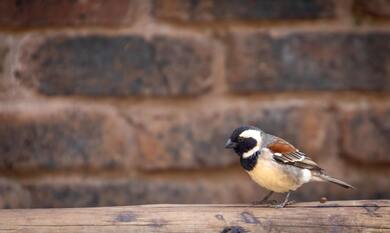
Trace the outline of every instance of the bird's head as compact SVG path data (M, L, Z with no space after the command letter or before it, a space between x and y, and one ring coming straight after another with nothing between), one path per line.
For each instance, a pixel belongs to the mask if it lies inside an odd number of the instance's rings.
M236 152L236 154L243 158L245 158L249 157L255 153L256 152L260 150L264 133L259 129L253 126L242 126L235 129L228 140L227 141L225 145L225 148L232 149Z

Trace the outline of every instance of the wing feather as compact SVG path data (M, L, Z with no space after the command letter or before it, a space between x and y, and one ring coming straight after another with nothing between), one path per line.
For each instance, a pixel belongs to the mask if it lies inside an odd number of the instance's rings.
M323 169L319 167L317 163L316 163L304 153L295 148L295 147L286 141L280 138L276 137L275 138L272 142L267 145L267 147L273 154L274 159L278 162L284 164L286 164L298 167L307 169L312 170L322 171Z

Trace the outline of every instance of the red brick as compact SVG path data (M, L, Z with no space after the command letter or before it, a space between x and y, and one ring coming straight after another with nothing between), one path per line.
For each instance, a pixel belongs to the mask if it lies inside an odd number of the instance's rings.
M4 65L5 59L9 51L9 47L7 41L7 39L1 36L0 37L0 77L4 70Z
M368 1L364 0L355 0L354 3L354 8L355 12L359 15L374 17L386 18L389 19L390 17L390 1L388 0L372 0Z
M21 105L11 106L2 105L0 113L0 169L14 171L49 170L59 170L63 169L74 170L82 169L111 168L131 166L132 158L136 152L132 142L131 131L124 122L111 111L86 109L69 106L22 104Z
M4 74L6 69L6 63L7 57L10 51L10 45L9 38L5 36L1 35L0 36L0 90L2 90L1 87L5 80Z
M195 95L201 94L211 88L212 80L210 75L212 50L206 40L193 38L172 38L164 36L156 36L149 40L136 35L107 36L99 35L76 36L59 35L45 38L34 37L25 43L19 56L21 64L15 74L18 79L25 85L35 89L42 94L51 95L117 96L162 96Z
M0 178L0 209L7 208L29 208L30 206L30 201L31 203L29 192L16 182L4 178Z
M239 164L238 157L231 152L224 149L223 146L233 129L244 124L253 124L268 132L282 137L290 141L314 158L318 158L337 155L336 137L326 137L326 135L338 135L333 123L334 118L332 113L328 111L327 107L319 103L315 104L301 102L283 101L258 102L254 101L243 105L233 102L225 103L211 103L207 106L186 110L172 110L156 107L152 110L134 108L127 113L131 121L138 130L136 134L140 150L138 165L142 168L148 170L171 169L187 169L211 167L223 167L233 164Z
M384 91L390 90L390 62L390 34L385 32L373 32L368 34L347 32L299 32L276 36L266 33L235 34L228 40L227 71L227 79L230 91L241 93L268 91L332 90L353 90Z
M0 27L13 28L11 29L46 27L66 27L92 26L111 27L131 25L134 20L134 16L135 1L127 0L118 0L114 1L96 0L92 1L76 0L75 1L65 0L50 1L46 0L9 0L0 2Z
M12 89L14 87L12 84L10 75L7 74L10 72L8 72L10 64L9 59L10 61L9 56L11 49L12 43L10 42L10 38L6 36L0 35L0 99L4 99L9 96L12 95L10 94L16 90Z
M321 0L300 0L288 1L282 0L264 1L242 0L204 0L200 1L180 0L155 0L153 3L153 13L157 18L173 20L177 20L185 22L199 22L220 21L243 20L251 21L260 20L286 20L332 18L335 16L335 5L333 1Z
M200 204L213 203L217 204L238 203L248 204L263 197L268 191L257 186L241 168L237 167L236 171L207 173L208 177L199 174L191 176L187 173L171 174L175 175L177 179L160 179L152 180L139 177L131 180L121 179L71 179L66 180L58 179L53 179L45 181L30 182L22 187L31 193L31 208L47 208L108 206L146 204L164 204L168 203L179 204ZM355 170L352 174L343 176L338 173L331 174L355 185L358 190L346 190L333 184L320 182L307 184L292 194L292 199L299 201L317 201L325 195L329 200L350 199L387 199L390 191L386 173L377 171L376 175L368 173L362 174L360 170ZM276 194L271 198L281 200L284 195ZM351 166L341 166L341 170L351 170Z
M109 206L123 205L173 203L183 204L218 203L234 203L248 201L256 197L256 187L247 179L241 180L233 176L228 180L220 180L215 182L199 179L188 179L180 181L154 180L146 180L138 178L137 180L126 180L122 179L110 180L57 181L53 182L40 182L27 184L25 188L31 192L31 204L33 208L70 207Z
M390 149L390 102L377 104L357 104L349 106L340 106L341 144L341 155L353 159L362 163L365 165L374 164L390 164L390 157L389 153Z
M223 144L230 130L224 124L228 122L229 115L225 112L209 111L202 109L198 111L187 111L183 110L182 114L175 112L171 112L160 108L155 110L135 109L129 112L129 117L138 129L137 136L140 152L138 159L138 165L142 168L148 170L170 169L172 168L187 169L211 167L223 167L237 162L237 157L230 154L223 148Z

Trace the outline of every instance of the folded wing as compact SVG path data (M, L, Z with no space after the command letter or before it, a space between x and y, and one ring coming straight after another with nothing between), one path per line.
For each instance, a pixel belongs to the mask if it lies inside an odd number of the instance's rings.
M305 169L313 170L321 172L324 170L318 166L312 159L305 155L305 153L301 152L289 143L281 138L275 137L275 140L274 140L266 146L273 153L273 157L277 162L294 166Z

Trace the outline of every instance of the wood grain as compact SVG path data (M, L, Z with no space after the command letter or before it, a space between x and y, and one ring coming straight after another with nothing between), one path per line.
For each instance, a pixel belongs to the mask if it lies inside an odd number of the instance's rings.
M275 209L264 206L230 205L150 205L115 207L81 208L55 209L24 209L0 210L0 232L21 232L25 233L46 232L107 232L187 232L246 232L390 232L390 200L362 200L360 201L335 201L324 203L299 203L283 209Z

